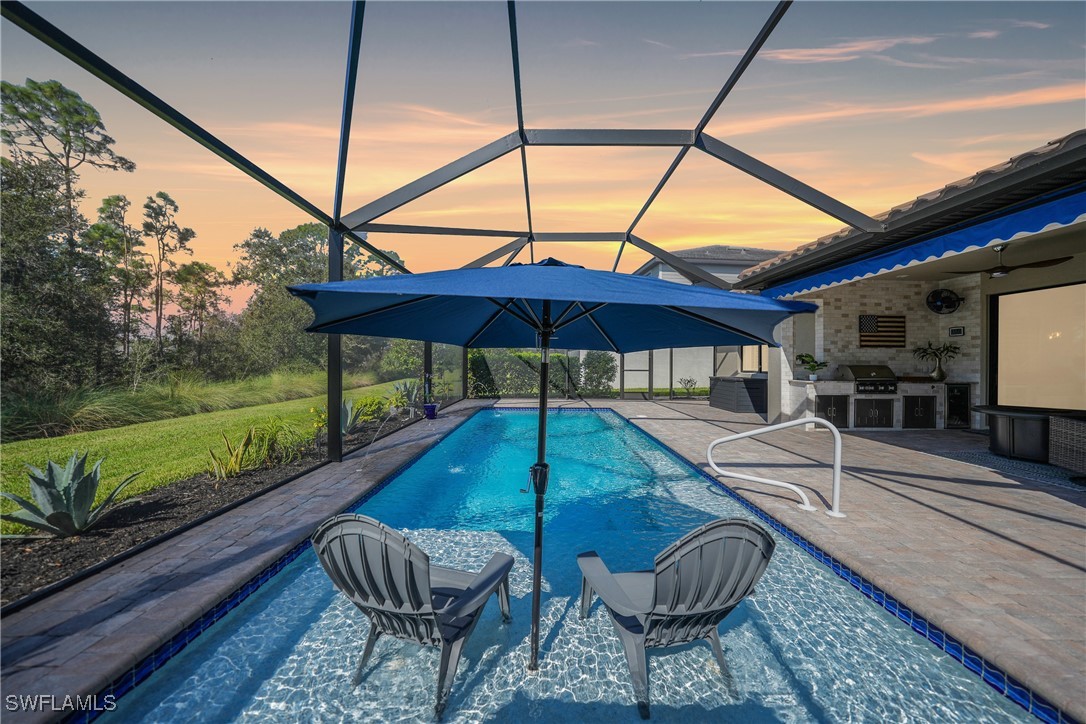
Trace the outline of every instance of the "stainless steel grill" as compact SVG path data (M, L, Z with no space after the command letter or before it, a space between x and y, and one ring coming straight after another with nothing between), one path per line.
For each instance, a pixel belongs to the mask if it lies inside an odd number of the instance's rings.
M897 394L897 378L894 372L887 365L840 365L842 379L848 381L855 381L855 394L881 394L892 395Z

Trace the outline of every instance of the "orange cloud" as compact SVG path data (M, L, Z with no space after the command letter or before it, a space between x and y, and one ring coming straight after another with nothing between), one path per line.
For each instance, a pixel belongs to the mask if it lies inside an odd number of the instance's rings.
M1086 92L1080 83L1068 83L1010 93L986 95L921 103L890 105L871 105L849 104L790 114L776 114L723 120L713 126L712 131L727 136L761 133L765 131L849 119L888 117L927 117L946 114L1019 108L1073 102L1086 102Z
M922 162L941 168L946 168L964 176L970 176L990 163L990 153L978 152L944 153L927 153L915 152L909 155Z
M820 48L795 48L763 51L760 55L772 60L790 63L831 63L851 61L875 53L880 53L900 45L921 45L933 42L937 39L932 36L908 36L893 38L878 38L848 41Z
M936 41L936 36L906 36L902 37L858 39L842 42L827 46L810 48L791 48L762 50L758 57L785 63L835 63L851 61L885 51L900 45L923 45ZM730 50L712 52L683 54L681 58L695 58L742 55L745 51Z

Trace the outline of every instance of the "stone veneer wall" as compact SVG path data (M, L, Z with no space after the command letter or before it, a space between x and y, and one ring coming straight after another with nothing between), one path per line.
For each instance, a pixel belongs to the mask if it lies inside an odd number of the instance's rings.
M961 279L936 282L918 282L872 279L839 286L798 298L807 301L818 300L821 331L822 348L820 358L830 362L826 377L835 379L837 364L887 364L899 375L928 374L934 363L914 359L912 349L930 341L937 345L947 341L957 344L963 349L959 356L944 365L950 382L979 382L982 356L982 304L979 274ZM858 317L862 314L906 316L906 348L861 348L859 344ZM941 315L930 312L925 303L927 294L937 288L952 289L965 299L963 305L953 314ZM954 338L947 336L951 326L965 327L965 336Z
M930 341L937 345L949 341L963 348L960 355L944 365L950 382L972 382L972 402L979 405L983 398L980 387L983 361L986 353L982 345L982 327L984 314L980 274L940 281L911 281L874 278L843 285L801 296L795 299L816 303L820 306L815 322L815 357L831 364L818 375L824 379L837 379L839 364L888 364L897 375L927 375L935 364L914 359L912 349ZM906 316L906 348L861 348L859 344L858 317L862 314ZM796 416L799 389L789 385L787 380L806 377L806 372L792 362L798 350L792 349L792 325L790 321L782 324L778 332L783 348L781 358L780 400L783 420ZM930 312L925 303L926 294L937 288L952 289L965 299L962 306L953 314L941 315ZM951 326L965 327L965 336L950 338L947 332ZM974 415L974 428L986 426L984 415Z

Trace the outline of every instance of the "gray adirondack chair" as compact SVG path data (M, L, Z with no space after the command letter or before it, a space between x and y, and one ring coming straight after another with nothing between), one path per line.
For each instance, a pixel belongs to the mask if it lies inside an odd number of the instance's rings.
M767 567L776 543L762 527L743 519L719 519L694 530L656 556L654 571L611 573L595 551L578 555L582 578L581 619L588 616L594 593L599 595L606 607L625 650L641 718L649 719L649 676L647 648L661 648L702 640L709 641L726 683L731 681L719 639L718 625L753 589Z
M399 532L363 515L343 514L332 518L319 526L312 536L312 543L320 561L336 588L347 596L369 619L371 629L352 685L359 685L378 638L385 635L441 649L435 713L440 720L447 702L463 647L473 631L490 596L497 593L503 621L510 622L508 576L515 560L506 554L496 553L478 574L431 565L428 556Z

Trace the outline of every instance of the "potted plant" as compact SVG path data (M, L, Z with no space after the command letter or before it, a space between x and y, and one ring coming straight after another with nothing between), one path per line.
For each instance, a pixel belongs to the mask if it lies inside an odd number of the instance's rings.
M817 372L827 367L829 363L816 360L814 356L808 353L802 353L796 356L796 361L805 369L809 372L809 381L816 381L818 378Z
M426 419L431 420L436 419L436 414L439 404L438 402L434 401L434 386L431 373L424 376L423 389L423 405L424 415Z
M915 347L912 355L919 360L933 360L937 363L930 375L933 381L940 382L946 379L947 375L942 366L943 360L950 360L960 354L961 348L957 345L948 342L937 346L930 341L924 346Z

